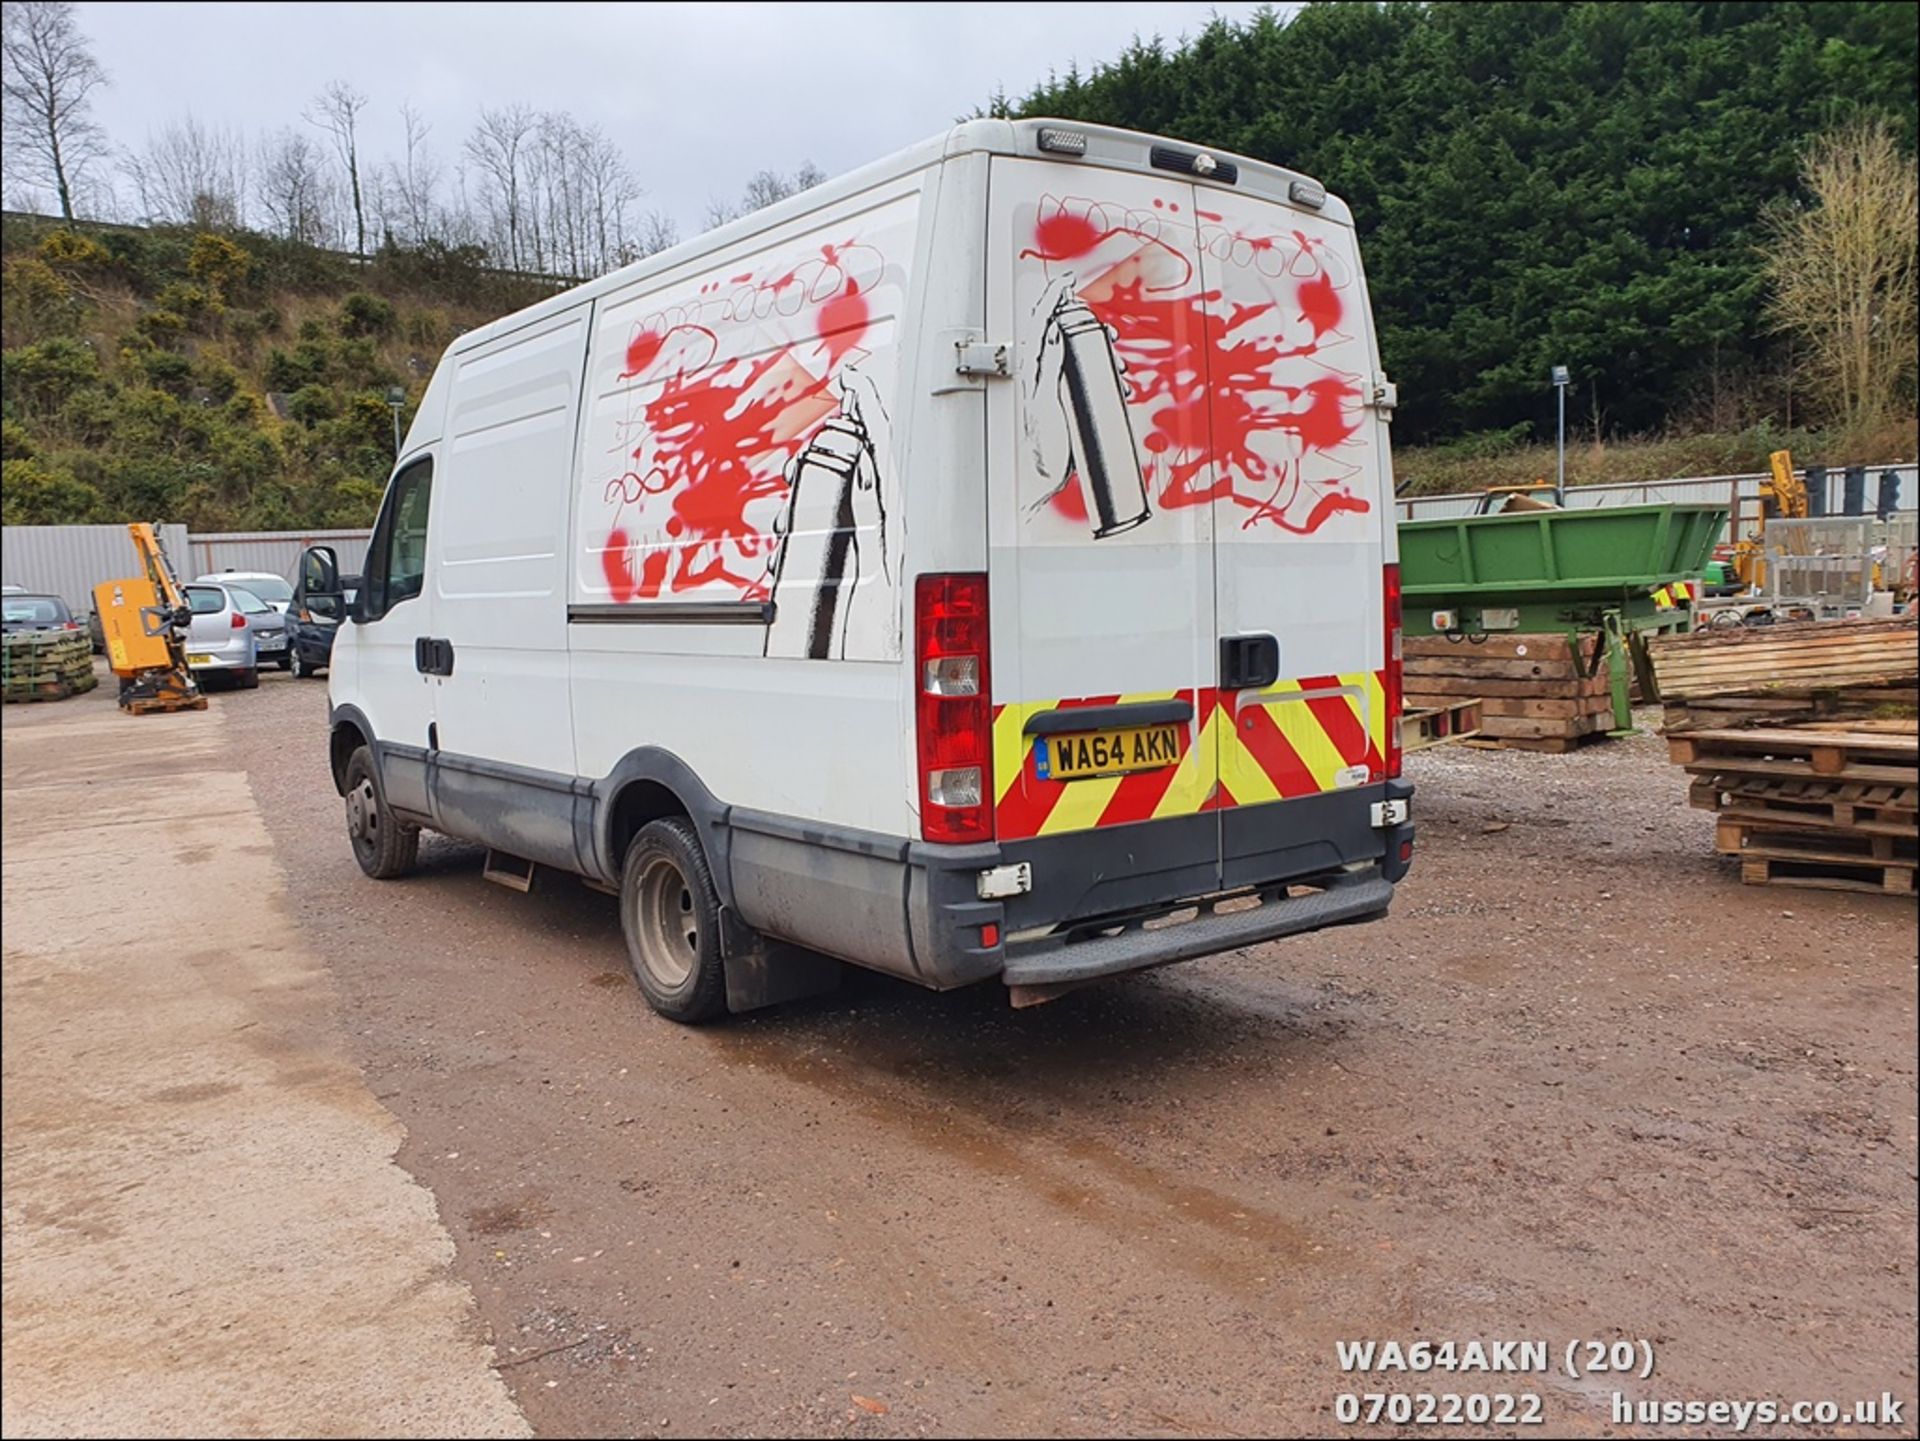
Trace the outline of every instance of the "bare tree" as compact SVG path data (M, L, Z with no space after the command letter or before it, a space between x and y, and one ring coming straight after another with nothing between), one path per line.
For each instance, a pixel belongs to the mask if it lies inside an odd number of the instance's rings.
M1914 372L1916 337L1916 255L1920 213L1914 158L1903 153L1888 123L1877 117L1856 121L1813 141L1803 159L1802 178L1814 204L1776 208L1765 217L1770 241L1763 265L1774 289L1770 304L1776 325L1799 340L1810 385L1849 428L1862 429L1891 416L1907 395Z
M140 215L147 220L190 224L214 230L238 228L246 215L247 161L245 145L236 130L204 126L190 114L149 136L145 152L125 154L122 163L135 188Z
M431 128L410 102L399 106L403 124L403 152L401 160L389 164L388 183L396 198L398 211L404 223L408 243L417 246L426 240L432 228L436 193L441 177L440 166L425 145Z
M328 239L331 199L323 154L305 134L288 127L261 141L258 163L258 199L276 231L289 240L317 245Z
M618 259L623 263L655 254L677 245L680 239L677 225L672 218L657 210L644 213L639 217L630 240L626 243Z
M705 228L710 230L754 211L777 203L821 183L827 177L810 161L804 161L791 177L770 169L764 169L754 174L748 181L739 204L735 205L710 198L705 214Z
M94 59L73 17L73 6L60 0L13 0L0 9L0 92L4 95L5 160L8 173L30 183L53 185L65 219L74 219L74 194L89 167L109 153L104 134L90 114L90 93L107 82L107 75Z
M465 152L474 163L485 186L483 197L496 236L494 248L497 259L500 249L497 240L504 238L507 263L517 269L523 266L522 231L525 218L522 192L525 164L524 153L536 123L533 112L522 103L504 107L483 109L479 124L466 143Z
M325 131L331 136L336 153L345 171L355 222L356 253L364 259L366 252L365 208L357 144L357 118L368 103L367 97L343 81L336 80L329 83L312 103L304 116L308 122Z

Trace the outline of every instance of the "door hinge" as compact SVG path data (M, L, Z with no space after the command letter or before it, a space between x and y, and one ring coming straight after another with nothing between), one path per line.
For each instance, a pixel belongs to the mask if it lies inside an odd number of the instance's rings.
M1383 412L1390 413L1397 407L1397 386L1382 374L1376 374L1373 379L1369 402L1371 406Z
M985 341L955 341L955 370L959 375L1008 377L1012 372L1009 343Z
M993 868L979 872L977 879L977 895L984 901L1029 893L1032 888L1030 863L1022 862Z

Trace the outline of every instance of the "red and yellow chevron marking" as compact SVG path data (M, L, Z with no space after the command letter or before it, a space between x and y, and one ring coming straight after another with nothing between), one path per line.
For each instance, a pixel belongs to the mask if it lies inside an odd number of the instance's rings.
M1657 609L1668 609L1691 603L1699 596L1700 583L1685 580L1672 582L1654 589L1652 595Z
M1002 841L1057 834L1304 796L1384 779L1385 691L1380 672L1360 672L1286 680L1259 692L1223 692L1205 688L1014 703L996 707L992 734L997 833ZM1195 720L1183 730L1179 763L1151 771L1070 781L1040 780L1034 774L1031 737L1023 732L1028 717L1043 711L1179 698L1193 702Z

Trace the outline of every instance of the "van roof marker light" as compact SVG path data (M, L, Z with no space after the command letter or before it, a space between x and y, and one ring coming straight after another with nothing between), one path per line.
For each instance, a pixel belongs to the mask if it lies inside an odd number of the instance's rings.
M1088 148L1088 136L1083 132L1053 127L1044 127L1039 130L1036 142L1040 150L1062 154L1085 156Z
M1290 183L1288 192L1290 200L1294 203L1308 208L1319 209L1326 205L1327 193L1324 187L1316 181L1305 179L1296 179Z

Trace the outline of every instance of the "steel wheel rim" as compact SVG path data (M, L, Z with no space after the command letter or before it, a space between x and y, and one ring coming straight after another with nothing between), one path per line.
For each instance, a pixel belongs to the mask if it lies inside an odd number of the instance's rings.
M689 881L675 862L665 856L655 856L645 865L638 883L635 903L640 959L652 981L668 991L682 986L692 974L698 961L700 938L698 911Z
M370 779L363 779L360 784L349 792L347 799L348 824L351 837L357 849L370 854L377 849L379 837L379 812L377 798Z

